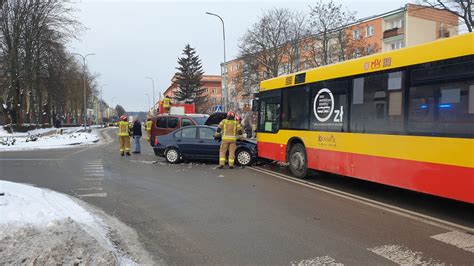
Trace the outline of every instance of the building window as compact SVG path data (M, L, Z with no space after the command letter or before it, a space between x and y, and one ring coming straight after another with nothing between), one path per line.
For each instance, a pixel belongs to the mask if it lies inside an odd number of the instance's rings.
M366 48L366 55L370 55L374 53L374 49L372 45L368 45Z
M353 39L356 40L360 39L360 30L356 29L358 30L353 30Z
M204 92L207 93L209 92L208 88L203 88Z
M367 26L366 29L366 37L370 37L374 35L374 27L372 26Z
M403 41L396 41L398 42L391 43L390 46L391 50L396 50L404 47L405 46Z

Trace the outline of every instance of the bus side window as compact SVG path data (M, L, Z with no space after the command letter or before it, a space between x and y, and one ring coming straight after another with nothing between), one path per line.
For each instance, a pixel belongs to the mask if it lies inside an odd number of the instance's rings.
M410 88L409 101L408 126L409 132L427 135L456 135L463 136L467 135L474 136L474 81L462 81L460 82L453 82L441 83L437 82L432 84L420 86L414 86Z
M352 86L352 95L351 114L350 129L352 132L373 133L404 133L403 103L404 87L404 71L396 71L388 73L375 74L353 79Z

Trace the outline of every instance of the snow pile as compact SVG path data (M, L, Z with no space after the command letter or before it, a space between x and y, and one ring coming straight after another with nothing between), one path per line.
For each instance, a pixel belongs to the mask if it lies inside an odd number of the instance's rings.
M108 264L135 264L135 261L149 262L148 255L140 246L135 233L117 220L70 197L56 192L27 185L0 180L0 265L7 264Z
M26 133L16 133L10 134L3 129L0 132L0 150L8 151L9 150L26 150L41 149L62 148L74 145L83 145L95 143L99 141L99 138L95 131L90 132L84 132L83 128L77 127L72 128L67 128L61 129L63 134L59 134L57 129L38 129L30 131Z

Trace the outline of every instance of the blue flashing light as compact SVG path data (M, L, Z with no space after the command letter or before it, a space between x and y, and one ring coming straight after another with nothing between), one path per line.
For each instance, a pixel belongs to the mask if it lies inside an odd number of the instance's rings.
M420 107L420 109L427 109L428 107L428 105L426 104L422 104Z
M440 103L439 108L451 108L452 107L451 104L441 104Z

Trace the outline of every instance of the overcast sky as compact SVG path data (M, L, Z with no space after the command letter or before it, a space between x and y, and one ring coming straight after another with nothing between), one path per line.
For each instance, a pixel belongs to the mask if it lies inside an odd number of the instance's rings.
M219 65L223 60L223 47L221 22L215 17L205 15L206 11L217 13L224 18L226 29L227 61L238 56L238 41L248 28L257 21L262 11L276 7L284 7L307 12L314 1L157 1L134 1L76 0L74 7L78 10L76 16L88 29L80 36L80 40L71 42L70 51L84 54L95 52L95 56L88 57L88 65L92 72L100 75L99 84L103 85L103 99L110 104L121 104L128 111L137 111L146 110L148 106L146 92L152 97L152 83L144 77L153 77L155 81L155 98L169 86L171 77L176 72L177 59L186 43L196 48L201 59L206 74L221 74ZM360 0L340 1L349 8L357 12L357 17L361 18L386 12L403 6L408 0Z

